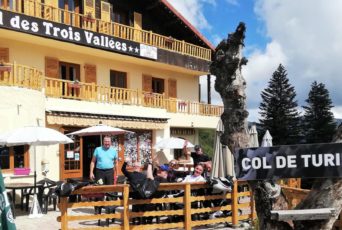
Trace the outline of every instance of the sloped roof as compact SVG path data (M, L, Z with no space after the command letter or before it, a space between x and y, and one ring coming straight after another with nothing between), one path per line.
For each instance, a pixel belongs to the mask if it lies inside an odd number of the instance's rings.
M183 21L186 26L187 26L201 39L210 49L215 50L215 48L199 31L185 18L166 0L159 0L167 7L182 21Z

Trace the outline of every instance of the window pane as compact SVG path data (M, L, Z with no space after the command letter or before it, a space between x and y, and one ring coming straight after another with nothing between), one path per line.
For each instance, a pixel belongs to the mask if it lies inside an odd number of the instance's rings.
M0 149L0 163L1 169L9 169L10 167L10 163L9 148L7 147L3 147L1 148Z
M23 168L25 166L24 163L25 162L24 159L24 153L25 149L24 146L15 146L14 148L13 146L14 156L14 168Z

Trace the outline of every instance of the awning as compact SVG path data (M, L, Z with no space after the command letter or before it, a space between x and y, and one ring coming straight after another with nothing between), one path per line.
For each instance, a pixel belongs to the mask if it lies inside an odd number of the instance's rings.
M100 123L111 126L116 127L130 129L140 129L157 130L164 129L167 123L167 118L147 118L143 117L123 116L111 115L101 114L79 113L73 112L51 111L46 111L46 120L49 125L77 126L83 127L96 125Z

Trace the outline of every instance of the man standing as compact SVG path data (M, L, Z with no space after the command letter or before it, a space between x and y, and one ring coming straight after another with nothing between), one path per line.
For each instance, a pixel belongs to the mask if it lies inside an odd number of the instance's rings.
M117 160L117 152L115 149L111 148L111 139L108 135L103 138L103 146L97 147L94 152L90 165L90 179L96 179L94 180L100 184L111 185L115 184L114 183L114 169L115 171L115 176L117 176L118 165ZM94 177L94 170L96 164L95 175ZM114 166L115 163L115 168Z

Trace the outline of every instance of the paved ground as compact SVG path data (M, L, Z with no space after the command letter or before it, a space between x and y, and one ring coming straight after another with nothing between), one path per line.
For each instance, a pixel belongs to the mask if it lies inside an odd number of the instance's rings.
M57 222L56 217L60 215L60 211L49 211L47 215L43 215L42 217L38 218L31 218L33 219L28 218L28 214L27 212L23 212L18 209L16 209L16 214L17 216L15 220L16 226L18 230L34 230L38 229L45 230L55 230L60 229L60 222ZM74 223L74 222L69 225L71 227L78 227L82 228L89 227L97 227L97 221L83 221L79 223ZM200 229L202 230L207 229L211 230L218 229L216 230L226 229L233 229L221 224L219 225L211 226L207 226L197 227L193 229ZM235 228L235 230L238 229L242 230L247 228ZM76 209L74 213L78 212ZM88 210L92 212L94 210ZM101 223L104 224L104 221ZM82 212L84 211L83 209Z

